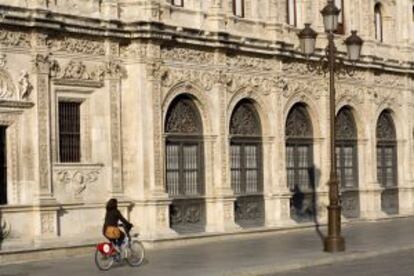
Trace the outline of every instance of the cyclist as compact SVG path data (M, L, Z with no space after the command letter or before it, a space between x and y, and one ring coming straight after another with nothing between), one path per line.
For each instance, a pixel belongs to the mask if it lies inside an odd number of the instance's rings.
M118 225L118 222L121 221L125 230L129 231L134 225L124 218L118 209L118 202L116 198L111 198L106 205L106 211L105 220L103 228L103 235L113 243L119 247L120 247L123 242L125 238L125 232L121 231ZM118 248L115 249L119 251Z

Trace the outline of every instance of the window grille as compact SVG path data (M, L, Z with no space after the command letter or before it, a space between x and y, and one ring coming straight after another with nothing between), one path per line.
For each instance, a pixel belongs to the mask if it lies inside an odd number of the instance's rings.
M1 180L0 187L0 204L6 204L8 203L7 196L7 159L6 138L6 126L0 126L0 182Z
M384 189L381 193L381 209L388 214L397 214L398 212L399 204L397 178L397 147L395 126L391 115L389 111L383 111L379 117L376 130L377 144L377 179L379 183Z
M60 162L80 162L81 155L80 148L80 103L74 102L59 102L59 152Z
M287 181L288 186L293 195L291 199L291 217L297 221L307 221L312 219L315 214L315 188L314 177L313 154L313 143L312 138L313 134L311 121L305 106L301 104L296 104L291 110L288 115L285 128L286 134L286 159Z

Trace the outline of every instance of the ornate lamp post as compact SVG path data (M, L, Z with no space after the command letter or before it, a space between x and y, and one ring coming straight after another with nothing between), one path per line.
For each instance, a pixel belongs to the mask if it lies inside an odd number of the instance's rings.
M335 5L332 0L328 0L328 2L321 12L323 17L324 27L327 34L328 44L325 50L325 55L321 57L319 63L308 63L308 69L311 71L318 70L318 72L329 72L330 92L330 110L329 114L330 122L330 176L328 181L329 191L328 222L328 234L324 241L324 251L331 252L339 252L345 250L345 241L341 234L341 207L339 201L339 192L336 163L335 148L335 93L334 76L336 72L353 75L353 68L344 64L343 59L338 57L334 41L334 33L338 26L338 18L340 11ZM303 53L307 58L314 52L317 33L311 29L310 24L305 24L305 28L298 34L300 41L300 46ZM347 47L349 61L353 64L359 59L363 42L361 38L356 35L356 31L351 31L351 35L344 41Z

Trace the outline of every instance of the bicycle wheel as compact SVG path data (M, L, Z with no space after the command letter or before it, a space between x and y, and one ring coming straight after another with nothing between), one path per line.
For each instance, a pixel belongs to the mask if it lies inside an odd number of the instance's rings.
M132 241L130 245L126 259L127 263L131 266L137 266L141 265L145 257L145 250L141 242L137 241Z
M103 254L98 250L96 250L95 253L95 263L97 267L101 270L106 271L110 269L114 261L112 256L108 256Z

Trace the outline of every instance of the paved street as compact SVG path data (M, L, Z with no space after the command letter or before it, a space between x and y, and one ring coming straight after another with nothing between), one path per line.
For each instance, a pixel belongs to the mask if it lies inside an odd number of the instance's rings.
M322 252L321 240L315 228L285 232L277 232L246 236L240 238L224 237L216 241L165 249L148 250L146 263L138 268L130 268L126 264L115 267L104 275L166 275L171 276L198 275L269 275L294 269L356 260L383 254L391 254L403 250L414 250L414 218L405 218L375 222L360 222L345 226L343 231L347 242L347 251L339 254L331 254ZM102 272L98 271L94 264L93 251L90 255L73 258L21 264L0 266L0 276L23 276L27 275L40 276L58 276L68 275L85 276L102 275ZM322 228L322 233L327 229Z
M314 275L323 276L333 276L331 275L340 276L369 276L373 275L378 276L410 276L414 275L414 250L410 251L405 251L392 254L388 254L372 258L363 259L350 262L337 263L329 265L311 267L309 268L297 270L291 272L287 272L272 274L275 276L310 276Z

